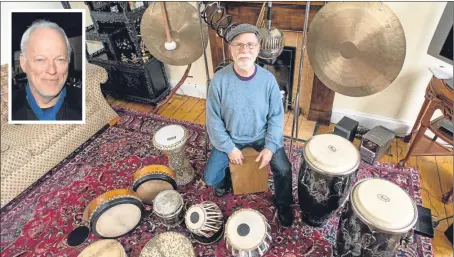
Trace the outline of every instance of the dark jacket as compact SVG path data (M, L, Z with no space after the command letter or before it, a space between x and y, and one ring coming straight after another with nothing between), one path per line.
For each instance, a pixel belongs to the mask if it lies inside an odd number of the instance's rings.
M56 117L57 120L63 120L82 121L82 89L77 87L65 85L67 90L65 100ZM13 91L12 100L12 121L27 120L38 120L33 111L29 105L26 99L26 92L25 86Z

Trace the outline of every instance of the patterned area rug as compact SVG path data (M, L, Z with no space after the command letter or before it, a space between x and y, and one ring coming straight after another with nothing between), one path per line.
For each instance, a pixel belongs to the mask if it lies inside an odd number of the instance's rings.
M69 247L66 243L67 234L80 224L85 206L97 196L107 191L119 188L132 187L133 176L135 171L146 165L153 164L168 164L167 157L152 146L152 136L162 126L170 124L181 124L189 130L189 139L185 147L185 152L194 167L198 172L192 184L177 188L187 203L193 204L208 200L216 202L221 209L226 220L235 210L248 207L258 210L265 216L272 229L272 246L266 255L271 257L284 256L311 256L315 257L332 256L332 249L335 244L338 216L333 216L323 228L314 228L305 224L301 220L297 197L297 168L293 172L294 211L295 219L292 227L284 228L279 225L272 201L272 192L240 196L228 195L216 199L212 190L203 183L201 176L206 161L204 156L205 134L203 126L123 109L116 109L121 116L121 121L116 125L105 129L97 134L8 205L1 210L1 256L76 256L88 245L98 240L93 233L84 244L77 247ZM387 164L379 164L372 166L361 164L358 179L369 177L381 177L394 182L409 192L418 204L422 204L418 171L411 168L401 168ZM118 239L124 247L129 257L137 257L146 243L157 234L168 230L159 224L155 215L151 215L152 205L146 205L146 212L139 226L128 234ZM416 235L406 247L400 247L397 256L433 256L431 241ZM193 242L197 256L229 256L223 240L215 244L206 246ZM295 167L300 167L300 156L297 150L290 158ZM188 236L189 232L183 224L174 230Z

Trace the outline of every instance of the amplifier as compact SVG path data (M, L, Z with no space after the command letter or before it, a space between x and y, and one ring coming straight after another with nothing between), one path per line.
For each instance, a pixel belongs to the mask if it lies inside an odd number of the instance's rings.
M394 132L382 126L377 126L372 129L368 132L362 137L359 149L362 160L372 165L382 157L388 150L392 143L395 136Z
M333 133L347 139L351 142L353 142L356 134L359 123L356 121L345 116L335 125L334 131Z

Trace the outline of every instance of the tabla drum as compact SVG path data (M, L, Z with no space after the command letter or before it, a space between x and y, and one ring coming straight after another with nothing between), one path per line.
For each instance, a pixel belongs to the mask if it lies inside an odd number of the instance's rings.
M214 202L206 201L199 204L193 205L186 211L185 218L185 223L187 228L191 233L192 238L198 242L202 244L211 244L216 242L222 237L224 229L224 224L222 211L220 209Z
M194 170L189 161L186 157L184 153L184 147L188 138L188 133L185 127L178 125L169 125L161 128L156 132L153 138L153 145L158 149L164 152L168 156L169 162L169 166L176 174L176 179L177 185L185 185L189 183L193 180L194 176Z
M184 201L180 193L174 190L166 190L159 193L156 197L153 202L153 212L159 217L161 224L168 228L172 228L177 226L183 221L184 213Z
M298 187L298 198L303 222L316 227L323 226L332 214L337 211L347 201L352 185L352 181L356 176L360 162L360 156L359 152L351 142L340 136L332 134L322 134L311 137L306 143L303 150L303 160L299 170Z
M253 209L246 208L244 209L240 209L236 211L228 218L225 229L224 238L226 246L233 256L250 257L263 256L270 247L272 241L271 232L271 228L267 222L266 218L259 212Z
M157 235L148 241L142 250L139 257L195 257L195 251L189 239L182 234L176 232L172 232L168 231Z
M393 256L400 245L408 242L413 234L413 230L418 217L416 204L406 192L397 185L386 180L374 178L359 181L354 185L348 202L341 213L337 235L336 253L340 256L359 256L370 257L374 256L387 257Z
M127 255L121 243L115 240L111 239L104 239L95 242L91 244L82 251L78 256L79 257L127 257Z
M177 190L176 178L176 174L171 169L164 165L148 165L137 171L134 176L133 189L137 194L142 201L147 204L152 204L154 199L159 192L170 189Z
M90 224L91 231L99 238L117 238L133 230L139 223L142 218L144 207L142 202L135 192L129 189L115 189L105 193L92 200L87 207L87 213Z

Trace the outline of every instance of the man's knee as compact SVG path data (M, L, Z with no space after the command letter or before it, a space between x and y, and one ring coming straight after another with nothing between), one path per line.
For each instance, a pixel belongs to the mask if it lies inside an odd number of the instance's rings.
M278 175L285 176L290 174L291 175L292 166L285 152L285 150L282 146L282 148L278 149L273 156L271 161L271 165L272 169L276 171Z

